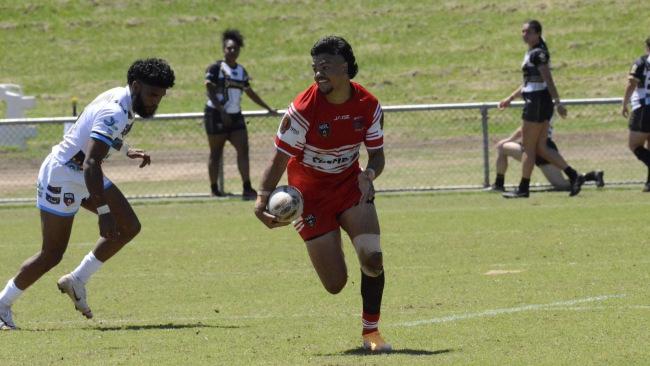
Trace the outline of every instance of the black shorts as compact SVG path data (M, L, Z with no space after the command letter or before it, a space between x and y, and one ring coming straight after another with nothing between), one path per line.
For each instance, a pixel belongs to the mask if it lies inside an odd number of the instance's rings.
M531 122L543 122L550 121L554 112L554 105L552 99L548 90L540 90L542 91L528 92L524 92L522 96L525 102L522 115L523 120Z
M639 132L650 133L650 106L642 106L632 111L629 120L629 130L632 131Z
M210 135L226 134L234 131L246 129L246 124L243 116L241 113L229 114L231 121L230 126L225 126L222 120L221 115L216 109L206 106L204 110L204 126L207 134Z
M539 166L550 164L550 162L549 162L537 154L535 163L538 167ZM547 142L546 143L547 147L551 149L559 152L559 151L556 144L555 143L551 138L547 138Z

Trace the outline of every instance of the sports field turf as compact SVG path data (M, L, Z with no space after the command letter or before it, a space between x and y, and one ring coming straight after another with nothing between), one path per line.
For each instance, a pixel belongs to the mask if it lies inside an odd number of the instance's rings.
M205 67L222 55L219 43L220 33L227 27L238 27L247 39L239 60L253 77L252 86L269 104L277 108L285 108L293 97L312 81L309 50L319 37L330 34L342 35L352 43L360 68L356 80L370 89L384 105L397 104L495 101L507 96L521 80L520 67L525 48L520 36L521 25L528 18L540 19L551 51L556 83L563 98L611 97L622 96L626 75L633 61L644 52L644 41L648 34L640 24L647 24L647 7L644 2L625 0L541 0L533 2L514 0L446 0L432 1L410 0L321 1L311 0L192 0L141 0L136 2L123 0L0 0L0 83L20 83L27 94L37 96L38 106L27 114L31 117L70 115L70 98L77 96L81 106L86 105L101 91L125 83L125 70L135 58L155 56L167 58L176 70L177 84L161 104L160 113L202 111L205 100L203 81ZM258 109L248 98L244 98L244 110Z
M77 217L69 249L62 263L24 294L14 306L16 320L22 331L0 333L3 348L2 365L50 364L125 365L452 365L643 365L650 357L647 345L650 338L649 254L646 218L650 203L637 187L633 190L587 188L577 197L570 199L563 193L537 193L527 200L508 201L489 193L378 196L377 203L382 226L387 278L381 329L396 351L391 355L366 356L360 350L360 321L359 272L351 245L345 244L350 276L347 287L337 296L328 295L319 283L297 234L288 228L269 231L253 218L251 203L232 200L135 205L144 227L139 237L102 268L89 284L89 300L96 317L93 321L84 320L55 286L56 278L72 269L91 248L97 235L96 218L83 212ZM32 207L0 207L0 279L4 281L14 274L22 260L37 251L39 239L37 210Z

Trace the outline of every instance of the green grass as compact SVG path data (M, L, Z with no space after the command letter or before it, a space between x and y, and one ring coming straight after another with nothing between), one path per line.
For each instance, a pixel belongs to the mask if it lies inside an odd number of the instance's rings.
M459 0L427 2L412 0L397 2L384 0L346 1L217 1L85 1L79 0L25 1L0 0L0 82L21 84L26 94L37 96L38 105L28 116L70 115L70 98L78 96L81 107L108 87L125 84L126 69L135 58L158 56L169 60L177 73L177 85L163 101L160 112L200 111L205 100L202 82L205 67L221 55L218 36L225 27L239 27L246 37L246 45L239 59L253 77L254 89L273 106L282 108L311 82L309 49L320 36L336 33L347 38L354 48L361 68L357 80L368 87L385 104L496 101L508 95L521 80L519 68L526 46L520 41L520 27L524 20L533 17L541 20L551 50L555 77L561 94L566 98L622 96L626 74L633 60L644 52L643 41L647 35L639 32L639 24L646 22L645 6L638 2L619 0L606 1L546 0L530 4L512 0L498 2ZM258 109L248 98L244 98L244 109Z
M350 365L465 365L469 364L618 365L643 364L650 356L647 346L650 297L647 292L649 255L645 221L637 219L646 215L650 205L637 190L587 190L571 200L563 193L537 193L527 200L507 201L494 194L450 194L381 196L377 198L387 276L381 328L396 350L392 355L368 356L358 353L360 320L359 275L351 244L345 243L350 278L347 287L337 296L328 295L319 283L298 235L288 228L269 231L253 218L251 204L238 201L212 201L135 205L144 228L140 235L97 273L89 284L89 301L97 318L86 322L54 285L58 276L72 269L92 247L97 235L96 218L83 212L77 217L69 249L62 263L29 289L14 306L15 317L22 331L0 333L0 342L4 347L3 365L46 364L105 364ZM32 207L0 207L0 230L3 234L0 278L11 278L22 261L39 249L38 214ZM513 270L522 272L492 276L484 275L491 270ZM585 299L582 303L538 307L530 306ZM403 323L432 319L438 321L409 327ZM451 315L470 318L443 321ZM600 300L593 297L615 295L619 296Z

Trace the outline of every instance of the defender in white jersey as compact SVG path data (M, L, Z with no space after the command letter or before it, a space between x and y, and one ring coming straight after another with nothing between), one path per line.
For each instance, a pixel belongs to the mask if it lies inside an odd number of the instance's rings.
M88 318L92 318L93 314L87 303L85 286L91 275L97 271L103 263L114 255L140 232L140 223L131 206L117 187L103 175L101 164L111 149L122 151L131 159L142 159L141 168L151 163L149 155L141 150L128 148L124 140L132 126L135 113L144 118L152 117L167 89L173 86L175 77L173 71L166 61L159 59L136 60L128 70L127 77L128 85L111 89L99 95L84 111L71 129L67 131L62 142L55 146L41 166L37 184L37 206L40 210L42 234L42 248L38 253L25 261L14 278L10 279L0 294L0 329L6 330L17 329L12 317L11 306L20 295L43 275L59 263L67 247L75 214L81 206L98 215L100 236L94 249L86 255L77 268L59 279L57 285L60 291L69 295L78 311Z

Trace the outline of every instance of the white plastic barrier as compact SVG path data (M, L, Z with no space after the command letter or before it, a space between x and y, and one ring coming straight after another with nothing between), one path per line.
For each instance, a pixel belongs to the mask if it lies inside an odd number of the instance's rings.
M31 96L24 96L20 86L13 84L0 84L0 100L4 101L6 105L6 111L5 118L23 118L25 110L32 108L36 105L35 97ZM26 140L35 136L37 132L35 126L12 125L14 126L0 126L0 146L15 146L25 150L26 147Z

